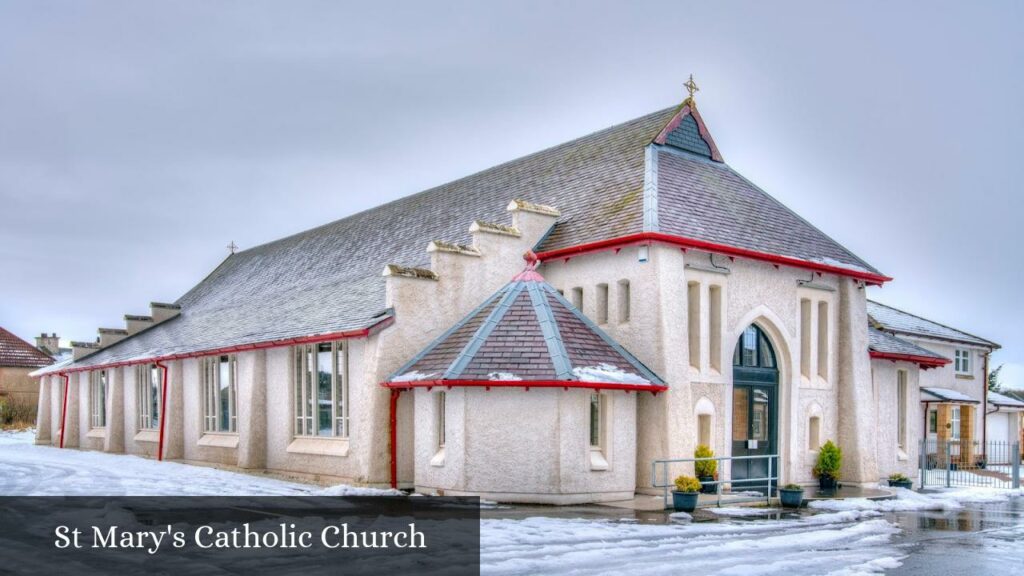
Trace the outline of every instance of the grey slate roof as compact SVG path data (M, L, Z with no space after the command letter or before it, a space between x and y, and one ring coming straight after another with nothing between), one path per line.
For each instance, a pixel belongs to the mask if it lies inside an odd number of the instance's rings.
M866 305L870 323L876 327L886 331L901 334L934 338L977 345L994 348L999 348L998 344L973 335L874 301L869 300Z
M365 328L386 316L382 268L389 263L422 267L430 261L425 249L431 239L470 243L469 225L473 220L500 221L507 219L506 205L514 198L557 207L564 216L538 248L545 251L642 232L645 148L681 108L673 107L651 114L274 242L235 253L179 300L181 314L78 361L75 366L98 365ZM661 231L740 247L873 270L724 165L691 154L692 159L661 152L663 180L660 195L664 221ZM694 123L683 121L678 129L695 131ZM693 134L680 134L694 150Z
M1014 408L1024 409L1024 402L1015 398L991 391L988 391L988 403L996 406Z
M570 385L581 382L630 385L639 387L664 386L663 380L591 322L536 273L532 266L483 302L480 306L442 334L388 379L391 386L402 387L418 382L434 385L462 381L512 382L559 381Z
M949 359L912 343L872 327L868 327L869 343L869 350L884 353L916 356L949 361Z

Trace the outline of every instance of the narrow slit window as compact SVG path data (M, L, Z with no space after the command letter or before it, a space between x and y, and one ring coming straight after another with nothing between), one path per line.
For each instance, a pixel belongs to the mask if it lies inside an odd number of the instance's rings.
M800 351L801 359L800 363L801 369L801 375L805 378L809 379L811 375L811 332L812 328L811 319L811 303L809 299L802 299L800 305Z
M699 370L701 365L700 350L700 284L696 282L689 282L687 288L688 341L689 355L690 366Z
M442 391L437 393L437 448L441 449L445 447L446 439L446 392Z
M597 287L597 323L602 325L608 323L609 305L609 289L608 284L601 283Z
M829 377L829 327L828 306L827 302L822 301L818 303L818 327L817 372L819 377L827 381Z
M722 308L722 290L720 286L713 285L709 287L709 318L708 322L709 326L709 347L710 365L712 369L721 372L722 334L721 328L722 324L721 318Z
M571 302L573 306L582 312L583 310L583 287L574 287L571 292Z
M604 424L603 420L604 404L604 396L598 393L594 393L590 395L589 412L590 436L589 441L591 449L600 451L603 447L603 430Z
M161 393L161 386L160 369L154 365L141 365L136 368L136 390L137 424L139 430L155 430L159 428Z
M631 311L631 289L629 280L620 280L618 283L618 319L620 323L626 323L630 321Z
M899 449L905 452L907 451L907 405L908 401L907 396L908 392L907 387L907 372L903 370L897 370L897 444Z
M814 416L809 419L808 430L808 449L811 451L817 451L820 447L821 429L821 418L817 416Z

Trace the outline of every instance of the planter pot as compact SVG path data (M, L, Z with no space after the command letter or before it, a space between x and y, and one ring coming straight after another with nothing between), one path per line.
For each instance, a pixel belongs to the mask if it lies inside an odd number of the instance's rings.
M682 492L672 491L673 501L673 508L677 511L692 512L696 509L699 497L699 493L695 492Z
M829 476L819 476L819 488L824 491L832 491L836 490L837 486L837 479Z
M804 491L803 489L790 489L780 488L778 491L780 501L783 507L790 508L798 508L802 506Z
M904 481L899 481L889 480L887 484L891 487L899 488L912 489L913 481L908 479Z
M713 483L714 481L714 476L702 476L698 478L702 485L701 493L706 494L715 494L717 485Z

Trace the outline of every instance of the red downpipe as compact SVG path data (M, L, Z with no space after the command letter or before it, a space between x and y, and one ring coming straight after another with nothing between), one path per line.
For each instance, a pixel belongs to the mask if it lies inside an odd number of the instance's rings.
M658 242L681 247L715 252L733 257L742 257L769 262L778 265L784 265L826 273L832 273L880 285L893 279L884 275L790 257L747 249L658 232L642 232L611 239L604 240L537 253L537 257L542 261L560 258L567 258L588 253L614 249L632 245Z
M64 379L64 389L62 413L61 418L60 441L59 447L64 448L66 432L66 419L68 398L69 382L70 376L66 373L62 372L57 374Z
M155 365L162 370L161 399L161 404L160 408L162 413L160 423L158 446L158 453L157 457L158 461L162 461L163 455L165 427L167 418L167 405L166 401L167 393L167 381L168 367L156 361Z
M392 389L390 396L390 453L391 458L390 463L390 476L392 489L397 489L397 406L399 395L402 391L398 389Z

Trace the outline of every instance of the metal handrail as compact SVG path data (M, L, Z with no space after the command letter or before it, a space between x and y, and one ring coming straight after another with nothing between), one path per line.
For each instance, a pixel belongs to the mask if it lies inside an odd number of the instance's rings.
M763 478L745 478L738 481L745 482L767 481L766 501L770 504L772 488L772 482L778 483L777 469L773 474L773 459L778 458L778 453L769 455L733 456L671 459L653 460L651 469L652 487L662 488L665 507L669 507L670 495L668 489L675 485L668 482L669 464L692 463L707 461L730 461L764 459L768 459L768 476ZM721 507L722 485L734 481L730 480L716 480L709 482L702 482L702 484L714 484L716 488L716 495L717 499L716 506ZM659 484L657 470L659 464L663 465L662 475L663 483Z

